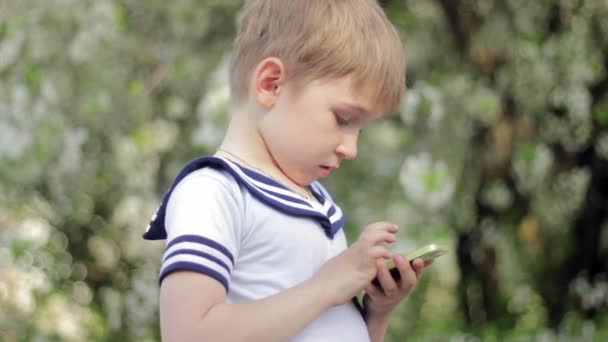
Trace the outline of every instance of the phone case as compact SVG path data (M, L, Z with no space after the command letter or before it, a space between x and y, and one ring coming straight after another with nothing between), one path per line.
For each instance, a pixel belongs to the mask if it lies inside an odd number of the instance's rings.
M435 244L431 244L424 247L418 249L407 254L406 257L410 262L416 259L433 260L438 257L442 255L447 253L448 251ZM398 282L401 278L400 273L395 264L393 259L391 259L386 261L386 264L392 277ZM372 280L373 285L380 286L379 280L377 277Z
M409 261L412 261L419 258L425 260L433 260L438 257L442 255L447 253L447 251L439 246L435 244L431 244L424 247L418 249L407 254L406 257ZM391 269L395 268L394 260L391 259L386 261L387 268Z

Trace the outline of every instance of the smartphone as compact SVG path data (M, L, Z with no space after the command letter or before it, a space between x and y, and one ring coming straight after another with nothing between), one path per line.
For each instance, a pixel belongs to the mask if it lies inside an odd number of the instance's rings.
M421 259L425 261L429 260L433 260L447 253L447 250L435 244L431 244L411 252L406 255L406 258L411 262L416 259ZM398 281L401 277L398 269L395 264L393 259L388 259L386 263L388 269L393 278ZM377 286L381 286L380 285L378 278L373 278L372 283Z

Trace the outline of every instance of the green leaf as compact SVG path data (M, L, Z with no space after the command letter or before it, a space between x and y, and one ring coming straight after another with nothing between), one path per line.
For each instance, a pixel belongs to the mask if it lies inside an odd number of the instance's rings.
M116 5L118 6L115 6L115 19L117 27L121 32L127 32L128 30L128 20L124 6L120 5Z
M40 67L36 64L31 64L27 66L25 73L26 82L30 89L38 89L40 85L41 74Z
M5 22L0 22L0 41L6 37L8 33L8 24Z
M141 95L143 93L144 87L142 82L138 80L134 80L129 83L129 94L135 96Z
M11 246L11 252L14 259L18 259L22 256L28 251L33 248L33 244L31 241L27 240L20 239L16 239L11 242L10 248Z
M593 115L596 121L602 126L608 126L608 110L601 109L597 109L594 111L594 115Z
M429 191L435 191L439 189L441 183L441 179L443 175L441 171L435 168L428 173L423 175L422 179L425 186Z

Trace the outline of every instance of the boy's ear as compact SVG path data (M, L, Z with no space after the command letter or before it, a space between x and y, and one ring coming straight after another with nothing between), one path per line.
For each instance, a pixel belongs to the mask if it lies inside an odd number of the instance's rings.
M258 103L264 107L269 108L273 106L277 100L281 87L284 85L286 77L286 73L284 65L278 58L273 57L269 57L260 62L254 71L253 78L253 94Z

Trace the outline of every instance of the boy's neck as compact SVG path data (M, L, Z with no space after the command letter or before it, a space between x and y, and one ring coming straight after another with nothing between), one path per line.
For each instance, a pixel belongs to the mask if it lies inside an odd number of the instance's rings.
M218 150L226 150L237 155L248 163L252 164L265 170L270 167L275 167L272 159L261 136L258 131L255 118L248 113L238 112L233 113L223 140Z
M234 111L222 143L218 149L218 152L227 151L243 161L247 164L263 171L286 185L294 187L301 187L286 176L282 172L272 157L258 129L256 121L259 115L264 115L251 112L247 112L247 108ZM239 162L239 160L234 161Z

